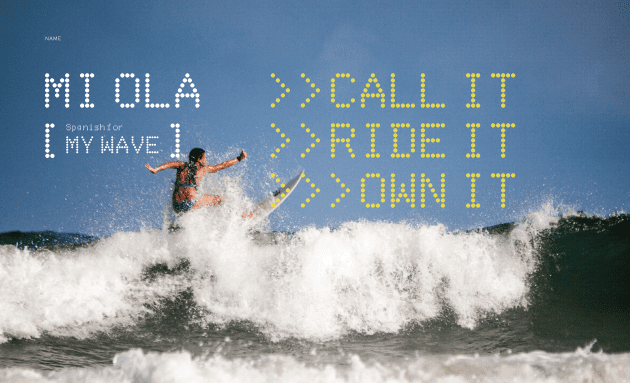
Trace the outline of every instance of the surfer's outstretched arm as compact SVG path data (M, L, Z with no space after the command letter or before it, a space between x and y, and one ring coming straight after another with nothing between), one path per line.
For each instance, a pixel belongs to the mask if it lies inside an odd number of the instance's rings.
M145 166L150 172L154 174L160 171L167 169L176 169L182 166L184 162L178 161L174 161L172 162L168 162L158 166L157 168L153 168L147 163Z
M210 173L214 173L234 165L247 157L247 153L243 150L242 150L241 154L237 157L219 164L213 165L207 165L203 167L197 171L197 175L202 175Z

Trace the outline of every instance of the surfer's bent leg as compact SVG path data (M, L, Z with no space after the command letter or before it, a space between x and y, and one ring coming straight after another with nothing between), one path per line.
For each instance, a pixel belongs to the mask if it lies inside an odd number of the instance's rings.
M253 218L255 214L256 213L257 213L259 209L255 209L254 211L249 213L245 212L242 213L242 218Z
M212 206L222 204L224 203L224 198L220 195L204 195L200 198L198 198L194 204L193 208L196 209L200 208L204 206Z
M210 206L221 205L225 202L222 195L205 195L198 199L197 199L192 208L197 209L206 206ZM248 213L242 213L242 218L252 218L258 210L258 208L252 212Z

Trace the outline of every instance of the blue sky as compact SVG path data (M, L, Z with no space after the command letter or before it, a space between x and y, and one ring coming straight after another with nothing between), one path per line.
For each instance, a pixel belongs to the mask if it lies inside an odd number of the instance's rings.
M176 145L172 123L180 123L182 154L197 146L209 151L209 160L218 162L234 157L244 148L250 156L245 162L222 172L222 176L240 180L248 197L256 202L274 187L271 172L288 181L301 168L321 192L306 204L313 189L304 182L271 218L271 229L290 230L310 225L330 226L361 219L416 223L443 223L453 230L513 221L549 200L601 215L628 208L630 201L629 155L630 131L630 10L629 1L341 2L200 2L28 2L2 5L2 54L1 153L6 181L0 192L2 202L0 232L49 230L104 235L118 231L161 226L174 174L151 175L142 166L170 161ZM367 208L361 201L361 179L374 172L386 179L386 202L379 208ZM420 209L419 177L424 172L436 185L445 173L445 205L443 209L431 199ZM356 132L350 143L356 157L351 158L344 145L337 142L335 159L329 156L332 123L349 124ZM396 192L416 174L416 207L402 201L390 208L391 173L396 174ZM46 73L57 82L68 72L70 80L70 106L53 96L45 108ZM440 143L427 143L427 152L444 153L444 158L420 158L420 131L422 123L441 123L445 128L427 128L426 137L440 138ZM198 109L190 97L175 108L175 95L188 73L200 95ZM121 81L121 102L134 102L134 78L120 78L120 73L133 73L140 81L141 101L133 108L121 108L115 97L116 79ZM361 93L373 73L385 95L386 107L381 109L380 99L368 98L361 109ZM66 141L79 136L94 137L88 153L66 150ZM118 131L67 132L66 125L119 125ZM119 142L122 136L130 150L101 153L101 137ZM380 181L367 178L365 201L380 203ZM398 131L399 149L411 157L393 159L393 122L411 125ZM170 108L144 108L145 74L150 73L150 102L169 103ZM494 173L515 173L506 183L506 208L500 207L500 180L490 176ZM89 97L95 108L81 108L86 87L80 73L91 73ZM491 123L515 124L506 131L506 158L501 158L501 133ZM135 153L129 140L150 137L155 146ZM474 190L479 208L469 209L471 186L467 173L480 173ZM416 108L391 108L391 73L395 74L396 103L414 103ZM491 73L515 73L506 82L505 108L501 107L501 81ZM477 123L475 142L480 158L470 159L471 132L466 123ZM466 73L477 73L475 99L480 108L466 108L471 99L471 82ZM45 125L54 123L49 145L56 158L45 158ZM421 81L425 79L426 102L444 104L445 108L421 108ZM376 158L364 158L371 150L371 123L381 125L374 133ZM270 155L283 142L277 128L291 140L273 159ZM292 90L275 107L271 106L283 91L276 79ZM410 129L415 129L415 152L411 154ZM349 129L336 128L336 135L349 138ZM339 202L342 181L350 191ZM335 79L335 102L331 102L331 78ZM309 154L304 151L316 138L320 139ZM338 102L350 103L350 108L335 108ZM353 81L335 75L348 72ZM60 41L45 40L59 35Z

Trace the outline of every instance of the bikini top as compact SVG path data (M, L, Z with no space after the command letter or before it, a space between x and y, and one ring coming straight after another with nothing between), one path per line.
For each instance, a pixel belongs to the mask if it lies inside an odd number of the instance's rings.
M187 183L183 183L179 182L179 176L182 170L178 170L177 175L177 179L175 182L175 186L180 187L192 187L197 188L198 186L196 183L195 176L197 168L194 164L184 163L186 164L184 164L188 171L187 172L186 177Z

